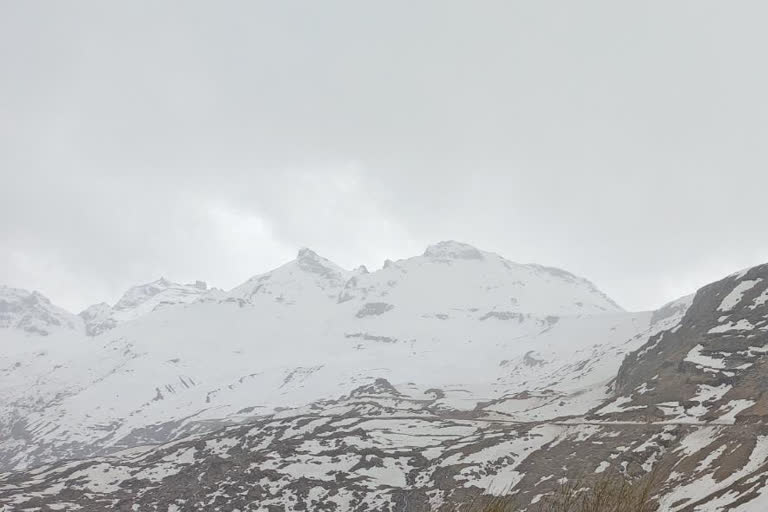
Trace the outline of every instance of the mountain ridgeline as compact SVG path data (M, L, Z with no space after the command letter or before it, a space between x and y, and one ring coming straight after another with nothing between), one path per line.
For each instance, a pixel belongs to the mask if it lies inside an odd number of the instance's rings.
M130 289L113 307L102 303L74 316L35 292L0 287L0 469L0 510L203 510L446 511L491 495L512 495L520 508L530 510L565 481L590 482L612 473L631 478L654 474L654 497L663 511L756 511L768 508L768 495L761 494L768 474L768 264L737 273L653 312L626 312L587 280L558 269L517 263L462 243L442 241L413 258L387 263L378 271L346 270L305 248L295 260L228 291L210 289L202 282L182 286L163 279Z

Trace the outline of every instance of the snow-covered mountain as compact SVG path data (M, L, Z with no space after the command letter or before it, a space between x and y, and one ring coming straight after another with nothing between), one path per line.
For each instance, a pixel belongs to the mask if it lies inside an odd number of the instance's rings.
M270 272L253 277L227 294L227 300L251 305L275 302L289 306L310 306L321 305L328 302L335 302L340 291L354 273L345 270L306 247L298 252L296 259Z
M0 502L11 510L47 506L88 511L122 507L143 510L213 509L225 505L233 510L447 510L485 494L514 493L522 505L536 502L566 479L590 479L615 471L632 477L656 470L660 480L656 493L666 511L757 511L766 504L760 490L768 480L768 435L763 384L768 350L768 264L735 274L653 312L626 313L589 282L560 270L517 263L454 241L429 246L423 255L387 264L380 271L347 271L305 248L292 263L253 278L230 292L202 293L198 299L151 307L95 336L0 338L7 350L0 355L0 465L17 472L0 477ZM161 292L134 293L126 303L136 308ZM42 461L54 464L27 472ZM56 463L77 456L91 459Z
M73 334L81 334L82 324L78 317L52 304L50 300L40 293L0 285L0 331L3 337L17 336L22 333L26 335L45 336L60 334L68 335Z
M162 280L131 289L114 307L98 306L82 314L86 332L95 336L57 344L30 340L0 356L1 396L0 427L17 434L0 446L0 464L18 469L57 458L109 452L139 443L164 441L182 434L339 396L380 377L409 388L414 397L441 388L440 405L465 409L518 392L521 384L562 394L593 386L609 377L587 364L577 371L570 366L601 351L616 359L643 339L634 337L650 328L650 314L627 314L589 282L558 269L516 264L496 255L452 241L429 246L423 255L387 264L377 272L347 271L307 249L301 249L296 259L270 272L253 277L230 292L207 293L203 285L178 285ZM585 411L603 398L605 392L597 388L580 405Z
M198 281L192 284L179 284L162 278L150 283L136 286L129 289L113 307L103 302L91 306L79 314L84 323L87 334L94 336L111 329L124 322L133 320L154 311L173 306L192 303L210 294L216 290L209 291L206 282Z
M224 293L220 290L208 288L206 282L200 281L189 284L180 284L161 278L153 282L133 287L126 291L119 301L113 306L103 303L92 305L77 315L73 314L54 304L41 293L0 285L0 338L69 335L86 335L95 336L111 329L122 323L134 320L155 311L174 306L191 303L202 299L217 300Z
M228 299L250 304L277 302L292 306L329 303L380 304L356 311L362 316L377 316L398 307L422 313L429 307L436 314L450 315L454 311L491 313L496 316L534 315L538 316L587 314L622 311L620 307L588 281L561 270L537 265L516 264L497 255L454 241L446 241L428 247L423 255L395 262L387 261L382 269L372 273L363 267L355 271L347 271L308 249L300 250L295 260L275 270L252 278L228 294Z

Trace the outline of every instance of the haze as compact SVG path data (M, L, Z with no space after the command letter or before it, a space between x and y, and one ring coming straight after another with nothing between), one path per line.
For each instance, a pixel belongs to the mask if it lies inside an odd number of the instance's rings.
M429 243L455 238L517 261L558 266L588 278L628 310L652 309L727 273L768 260L765 214L768 154L768 70L764 65L766 4L761 2L490 2L83 2L0 2L0 283L37 290L75 312L94 302L113 302L126 287L163 276L178 281L202 280L227 289L294 257L298 247L307 246L347 268L420 254Z

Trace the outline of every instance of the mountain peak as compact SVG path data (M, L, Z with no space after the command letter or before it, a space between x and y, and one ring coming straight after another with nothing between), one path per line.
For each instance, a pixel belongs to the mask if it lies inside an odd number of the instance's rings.
M114 307L117 310L122 310L134 308L149 298L165 290L175 284L161 277L149 283L134 286L125 292L121 298Z
M32 334L46 336L57 331L76 331L80 326L79 319L74 315L55 305L45 296L39 292L4 286L0 285L0 328L14 328Z
M162 277L149 283L134 286L127 290L113 307L103 303L94 305L81 312L80 316L85 322L87 335L94 336L111 329L120 324L157 310L176 305L194 302L208 293L208 285L203 281L197 281L187 284L180 284Z
M296 259L298 261L312 260L314 261L322 259L316 252L311 249L306 247L301 247L298 252Z
M438 259L459 259L472 260L483 259L483 254L476 248L468 244L451 240L444 241L431 245L425 250L424 255L426 257Z
M305 247L300 249L297 255L296 262L301 269L307 272L324 275L331 273L337 273L341 271L341 268L329 260L319 255L311 249Z

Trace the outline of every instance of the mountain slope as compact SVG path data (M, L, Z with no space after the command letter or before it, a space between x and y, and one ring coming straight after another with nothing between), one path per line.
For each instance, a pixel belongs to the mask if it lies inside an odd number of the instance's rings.
M768 264L735 274L701 289L696 295L690 308L677 329L654 337L640 350L625 361L618 374L616 403L622 402L619 409L631 409L620 413L622 418L646 414L683 421L716 421L730 423L737 421L763 421L768 413L768 395L765 388L768 383L768 360L764 356L768 351Z
M494 324L504 328L495 335L530 331L533 335L512 336L497 344L491 331L478 337L477 358L490 352L496 357L514 345L516 356L485 367L484 383L452 386L465 375L430 375L444 384L426 391L417 382L406 382L390 368L391 380L379 377L333 400L316 400L307 406L278 411L245 424L181 439L167 445L130 450L109 457L66 463L0 477L0 502L19 508L54 504L84 511L136 506L143 510L274 510L405 511L452 510L456 504L476 501L481 494L512 493L523 507L536 502L566 481L591 481L614 472L633 477L656 471L656 494L664 511L762 511L768 501L768 432L762 407L764 366L768 334L768 264L731 276L650 315L619 314L562 318L550 325L504 320ZM460 368L473 358L441 333L435 338L460 355L443 359ZM480 317L435 319L429 321L454 323L449 333L464 325L479 327L488 323ZM322 370L293 373L287 385L299 380L313 387ZM492 391L496 385L496 399L478 400L481 390ZM400 344L365 340L383 348Z

